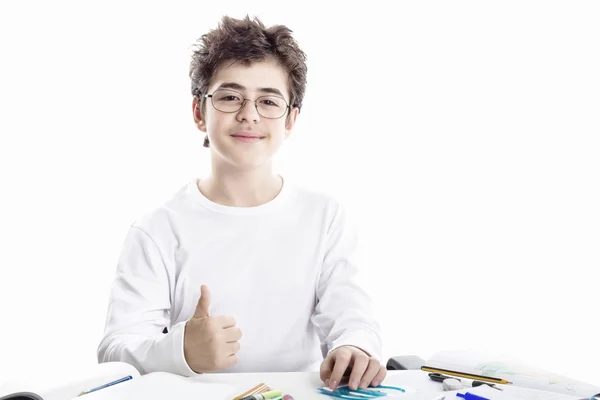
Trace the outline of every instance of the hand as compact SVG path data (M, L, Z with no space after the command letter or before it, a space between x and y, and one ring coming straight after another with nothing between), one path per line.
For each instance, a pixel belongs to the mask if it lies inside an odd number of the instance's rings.
M210 295L208 287L203 285L201 289L201 294L193 317L186 322L184 338L184 354L186 361L192 370L197 373L213 372L233 366L238 362L236 354L240 348L239 340L242 335L240 329L235 327L235 319L230 316L209 317Z
M380 364L376 358L370 356L359 348L352 346L341 346L330 352L321 365L320 372L320 376L322 380L330 389L335 390L345 376L347 376L346 372L350 367L349 386L353 391L359 387L364 389L370 386L378 386L384 379L387 373L386 368Z

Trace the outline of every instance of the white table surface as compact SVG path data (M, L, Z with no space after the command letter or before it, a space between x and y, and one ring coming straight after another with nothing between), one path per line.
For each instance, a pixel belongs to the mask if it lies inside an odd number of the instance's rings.
M287 373L269 373L205 374L191 379L203 382L214 382L231 384L236 387L236 396L245 392L258 384L263 383L275 390L279 390L286 394L290 394L296 400L325 400L334 398L318 393L317 388L325 386L319 377L319 372L291 372ZM392 385L414 389L422 393L443 393L442 385L429 379L428 373L420 370L408 370L400 371L394 370L389 372L381 385Z

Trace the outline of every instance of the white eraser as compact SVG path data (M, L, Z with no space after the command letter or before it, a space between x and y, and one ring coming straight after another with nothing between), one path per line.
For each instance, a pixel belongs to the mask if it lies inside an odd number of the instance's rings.
M448 391L459 390L463 388L462 384L459 380L450 378L449 379L445 379L442 384L443 384L443 387L444 391Z

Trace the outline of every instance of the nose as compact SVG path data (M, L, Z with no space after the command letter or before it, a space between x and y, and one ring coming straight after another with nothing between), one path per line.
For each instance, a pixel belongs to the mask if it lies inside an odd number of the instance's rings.
M243 104L239 111L238 110L237 117L238 121L242 122L244 121L258 123L256 122L260 121L260 116L257 109L255 101L245 99Z

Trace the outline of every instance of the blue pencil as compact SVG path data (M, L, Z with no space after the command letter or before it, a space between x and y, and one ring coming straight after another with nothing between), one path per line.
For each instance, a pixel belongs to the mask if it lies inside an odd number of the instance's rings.
M119 379L89 390L80 393L79 396L86 394L115 385L122 382L133 379L132 378L132 376L126 376L126 377Z

